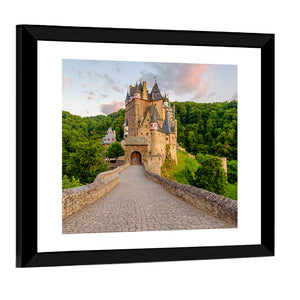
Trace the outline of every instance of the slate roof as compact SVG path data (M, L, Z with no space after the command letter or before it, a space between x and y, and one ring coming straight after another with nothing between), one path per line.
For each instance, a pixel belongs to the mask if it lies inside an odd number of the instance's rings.
M162 119L154 104L152 103L148 110L150 114L151 118L151 122L154 123L152 122L157 122L158 120L162 120Z
M163 99L157 84L156 81L153 87L150 95L150 99L156 101L154 100L159 100Z
M168 115L167 113L164 121L163 126L162 128L164 132L168 134L170 133L174 133L174 126L173 126L169 116L169 114Z

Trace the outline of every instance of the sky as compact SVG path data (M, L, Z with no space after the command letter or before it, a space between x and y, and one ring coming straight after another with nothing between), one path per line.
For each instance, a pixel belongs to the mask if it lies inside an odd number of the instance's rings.
M237 100L237 65L231 65L196 64L178 63L148 62L107 61L63 59L62 64L62 106L64 110L76 115L85 116L93 116L102 114L106 115L124 108L124 103L129 85L135 85L135 82L146 81L150 93L156 80L162 94L167 94L171 102L176 101L192 101L200 103L219 102Z

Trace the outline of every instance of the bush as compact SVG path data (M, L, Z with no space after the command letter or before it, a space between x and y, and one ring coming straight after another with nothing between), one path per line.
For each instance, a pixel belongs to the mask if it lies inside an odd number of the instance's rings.
M237 167L237 162L236 160L232 160L227 162L227 178L229 183L234 184L237 182L237 171L238 165Z
M73 176L70 178L69 179L67 175L65 175L63 176L62 185L62 189L66 189L75 187L83 185L79 182L81 181Z
M196 158L200 165L199 166L195 174L195 185L200 188L222 195L225 191L226 179L226 175L224 169L223 169L221 160L217 157L209 155L196 154Z
M101 153L104 148L98 141L89 141L87 142L80 142L76 143L76 152L70 153L68 161L66 161L65 174L66 175L71 178L72 177L79 179L82 184L87 184L92 182L100 172L108 171L107 164L103 160Z
M105 153L105 156L109 158L117 158L124 155L124 150L120 143L116 142L113 142L107 149Z

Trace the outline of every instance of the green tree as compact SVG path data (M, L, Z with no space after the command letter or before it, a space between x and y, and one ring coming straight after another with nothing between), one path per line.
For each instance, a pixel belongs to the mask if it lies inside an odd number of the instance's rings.
M101 172L107 171L107 163L104 162L103 157L101 153L104 151L104 147L97 141L89 141L87 142L78 142L76 145L76 151L69 154L69 159L66 166L66 174L69 177L73 176L78 179L79 179L82 184L87 184L93 182L97 175Z
M81 184L79 179L77 179L73 176L70 178L69 179L67 175L65 175L63 176L62 185L62 189L67 189L79 186L83 185Z
M175 102L175 106L176 110L175 114L177 121L177 142L183 146L188 151L193 154L201 152L221 157L226 157L230 160L237 160L237 101L233 101L229 102L204 103L188 102ZM193 135L189 133L193 131Z
M195 174L195 185L200 188L205 189L218 194L224 194L225 190L226 182L226 176L222 164L221 160L217 157L209 155L197 155L196 158L200 165L199 166Z
M232 160L227 162L227 176L228 182L233 184L237 182L237 168L238 170L237 162L236 160Z
M109 158L117 158L123 155L124 155L124 150L120 143L118 142L113 142L107 149L105 153L105 156Z

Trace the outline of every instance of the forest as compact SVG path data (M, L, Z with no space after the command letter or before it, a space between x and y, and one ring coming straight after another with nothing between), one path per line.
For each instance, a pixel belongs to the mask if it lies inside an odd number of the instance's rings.
M235 185L235 190L237 183L237 101L230 102L210 103L180 102L175 102L175 117L177 120L177 142L181 146L189 153L195 155L195 160L192 164L195 166L195 162L200 166L207 164L215 167L219 163L215 161L214 157L226 157L228 170L227 178L229 183ZM107 115L102 115L91 117L82 117L71 114L65 111L62 112L62 145L63 163L62 167L63 181L63 188L68 188L89 183L93 181L97 174L107 170L108 166L103 160L105 149L101 144L101 140L105 135L109 127L116 131L116 140L120 142L123 138L123 129L125 110L122 109L117 112ZM190 173L181 170L180 176L171 179L192 185L202 187L204 178L200 176L200 167L198 172L193 169ZM206 188L221 194L226 194L225 189L215 190L212 183L207 182ZM183 159L180 161L188 161L187 158ZM219 182L225 182L221 178ZM183 153L179 154L183 157ZM167 177L166 173L162 172Z
M177 132L178 130L177 142L182 146L190 153L195 155L198 153L215 155L221 157L227 157L228 160L237 160L237 101L230 101L232 102L206 103L184 102L175 102L175 117L177 120Z
M62 114L62 169L63 181L62 183L63 189L70 188L91 183L100 172L108 171L108 166L103 159L105 149L100 142L105 135L109 127L112 127L116 132L116 137L119 142L123 136L123 129L125 109L124 109L107 116L101 115L93 117L82 117L70 114L69 112L63 111Z

